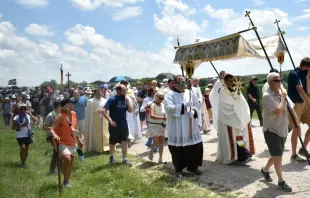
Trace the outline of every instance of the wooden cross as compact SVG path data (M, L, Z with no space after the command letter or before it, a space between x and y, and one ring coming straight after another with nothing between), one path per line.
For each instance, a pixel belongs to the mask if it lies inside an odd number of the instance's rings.
M66 75L68 78L68 89L69 87L69 80L70 76L71 76L73 75L68 72Z

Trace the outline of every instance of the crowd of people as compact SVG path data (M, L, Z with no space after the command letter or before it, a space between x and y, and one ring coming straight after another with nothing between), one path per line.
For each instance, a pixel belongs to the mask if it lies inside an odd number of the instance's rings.
M267 81L261 91L256 86L257 78L251 77L247 91L247 99L234 88L234 76L221 70L219 79L215 78L206 86L204 96L201 91L199 78L190 79L180 75L176 76L172 79L164 79L160 84L156 81L136 82L135 87L131 87L128 81L122 80L111 91L105 83L94 90L77 88L62 94L49 88L31 93L15 94L3 98L2 109L5 127L16 130L16 138L20 147L21 168L28 168L26 163L29 145L33 142L31 126L45 129L47 133L47 142L52 145L53 153L50 166L50 174L56 173L57 148L60 154L64 177L63 186L71 188L70 180L76 149L82 162L84 159L83 152L110 152L109 164L115 164L115 144L121 144L122 164L131 167L132 163L127 158L128 148L137 141L141 141L143 136L147 137L145 145L149 151L148 158L153 161L154 152L159 152L158 164L164 163L163 156L165 139L167 139L169 149L177 178L181 179L184 169L197 175L203 174L199 167L202 166L204 146L202 142L201 133L210 133L212 125L218 135L218 144L216 161L221 164L229 164L237 162L241 165L246 165L255 153L254 136L252 132L252 113L256 110L271 157L261 170L262 174L267 181L272 182L269 172L270 168L274 165L278 178L278 186L283 190L291 193L292 189L284 180L282 174L282 157L286 139L291 129L292 150L291 161L305 161L301 156L306 157L308 151L301 148L297 155L297 138L301 135L300 122L310 126L310 119L309 115L310 103L306 94L310 92L310 58L303 58L298 69L291 71L288 77L288 92L283 88L281 76L277 70L271 70L267 77ZM303 143L307 146L310 141L310 127ZM262 94L262 109L261 107L260 94ZM292 112L293 119L288 112ZM292 120L297 121L295 126Z

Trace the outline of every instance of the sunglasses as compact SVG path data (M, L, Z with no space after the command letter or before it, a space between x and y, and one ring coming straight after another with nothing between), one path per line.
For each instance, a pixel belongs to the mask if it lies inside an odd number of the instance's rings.
M20 108L21 111L26 111L26 108Z
M176 82L174 83L178 84L182 86L185 86L186 84L186 82L184 81L180 82Z
M165 99L160 97L160 98L158 99L163 100Z
M279 83L283 82L281 81L283 80L272 80L272 82Z

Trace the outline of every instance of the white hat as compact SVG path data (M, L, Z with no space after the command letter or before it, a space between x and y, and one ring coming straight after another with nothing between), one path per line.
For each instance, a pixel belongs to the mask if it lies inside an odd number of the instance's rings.
M168 79L163 79L163 83L167 83L168 81Z
M90 94L92 94L92 92L90 88L89 88L87 89L86 89L85 93Z
M5 100L9 100L9 97L5 97Z
M14 95L13 93L12 98L16 99L15 93Z

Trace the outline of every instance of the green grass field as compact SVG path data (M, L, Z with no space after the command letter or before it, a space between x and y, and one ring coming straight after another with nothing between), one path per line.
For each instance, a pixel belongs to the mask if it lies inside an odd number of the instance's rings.
M159 197L196 197L231 197L231 193L215 194L208 190L199 186L199 179L196 177L184 179L178 182L173 175L173 169L155 165L132 156L128 158L135 164L141 164L138 166L129 168L119 164L108 166L108 155L87 154L85 162L81 163L77 160L75 162L71 182L73 189L65 189L62 193L62 197L71 197L75 198L82 197L107 197L111 198L132 197L136 198ZM51 145L47 144L45 140L45 135L43 131L35 130L36 136L36 144L30 145L29 156L27 161L28 169L23 169L19 168L20 164L19 155L19 148L15 136L15 132L9 129L4 129L2 120L0 120L0 160L0 198L11 198L58 197L57 186L58 182L57 175L48 176L49 164L52 153ZM117 161L120 161L120 153L116 157Z

